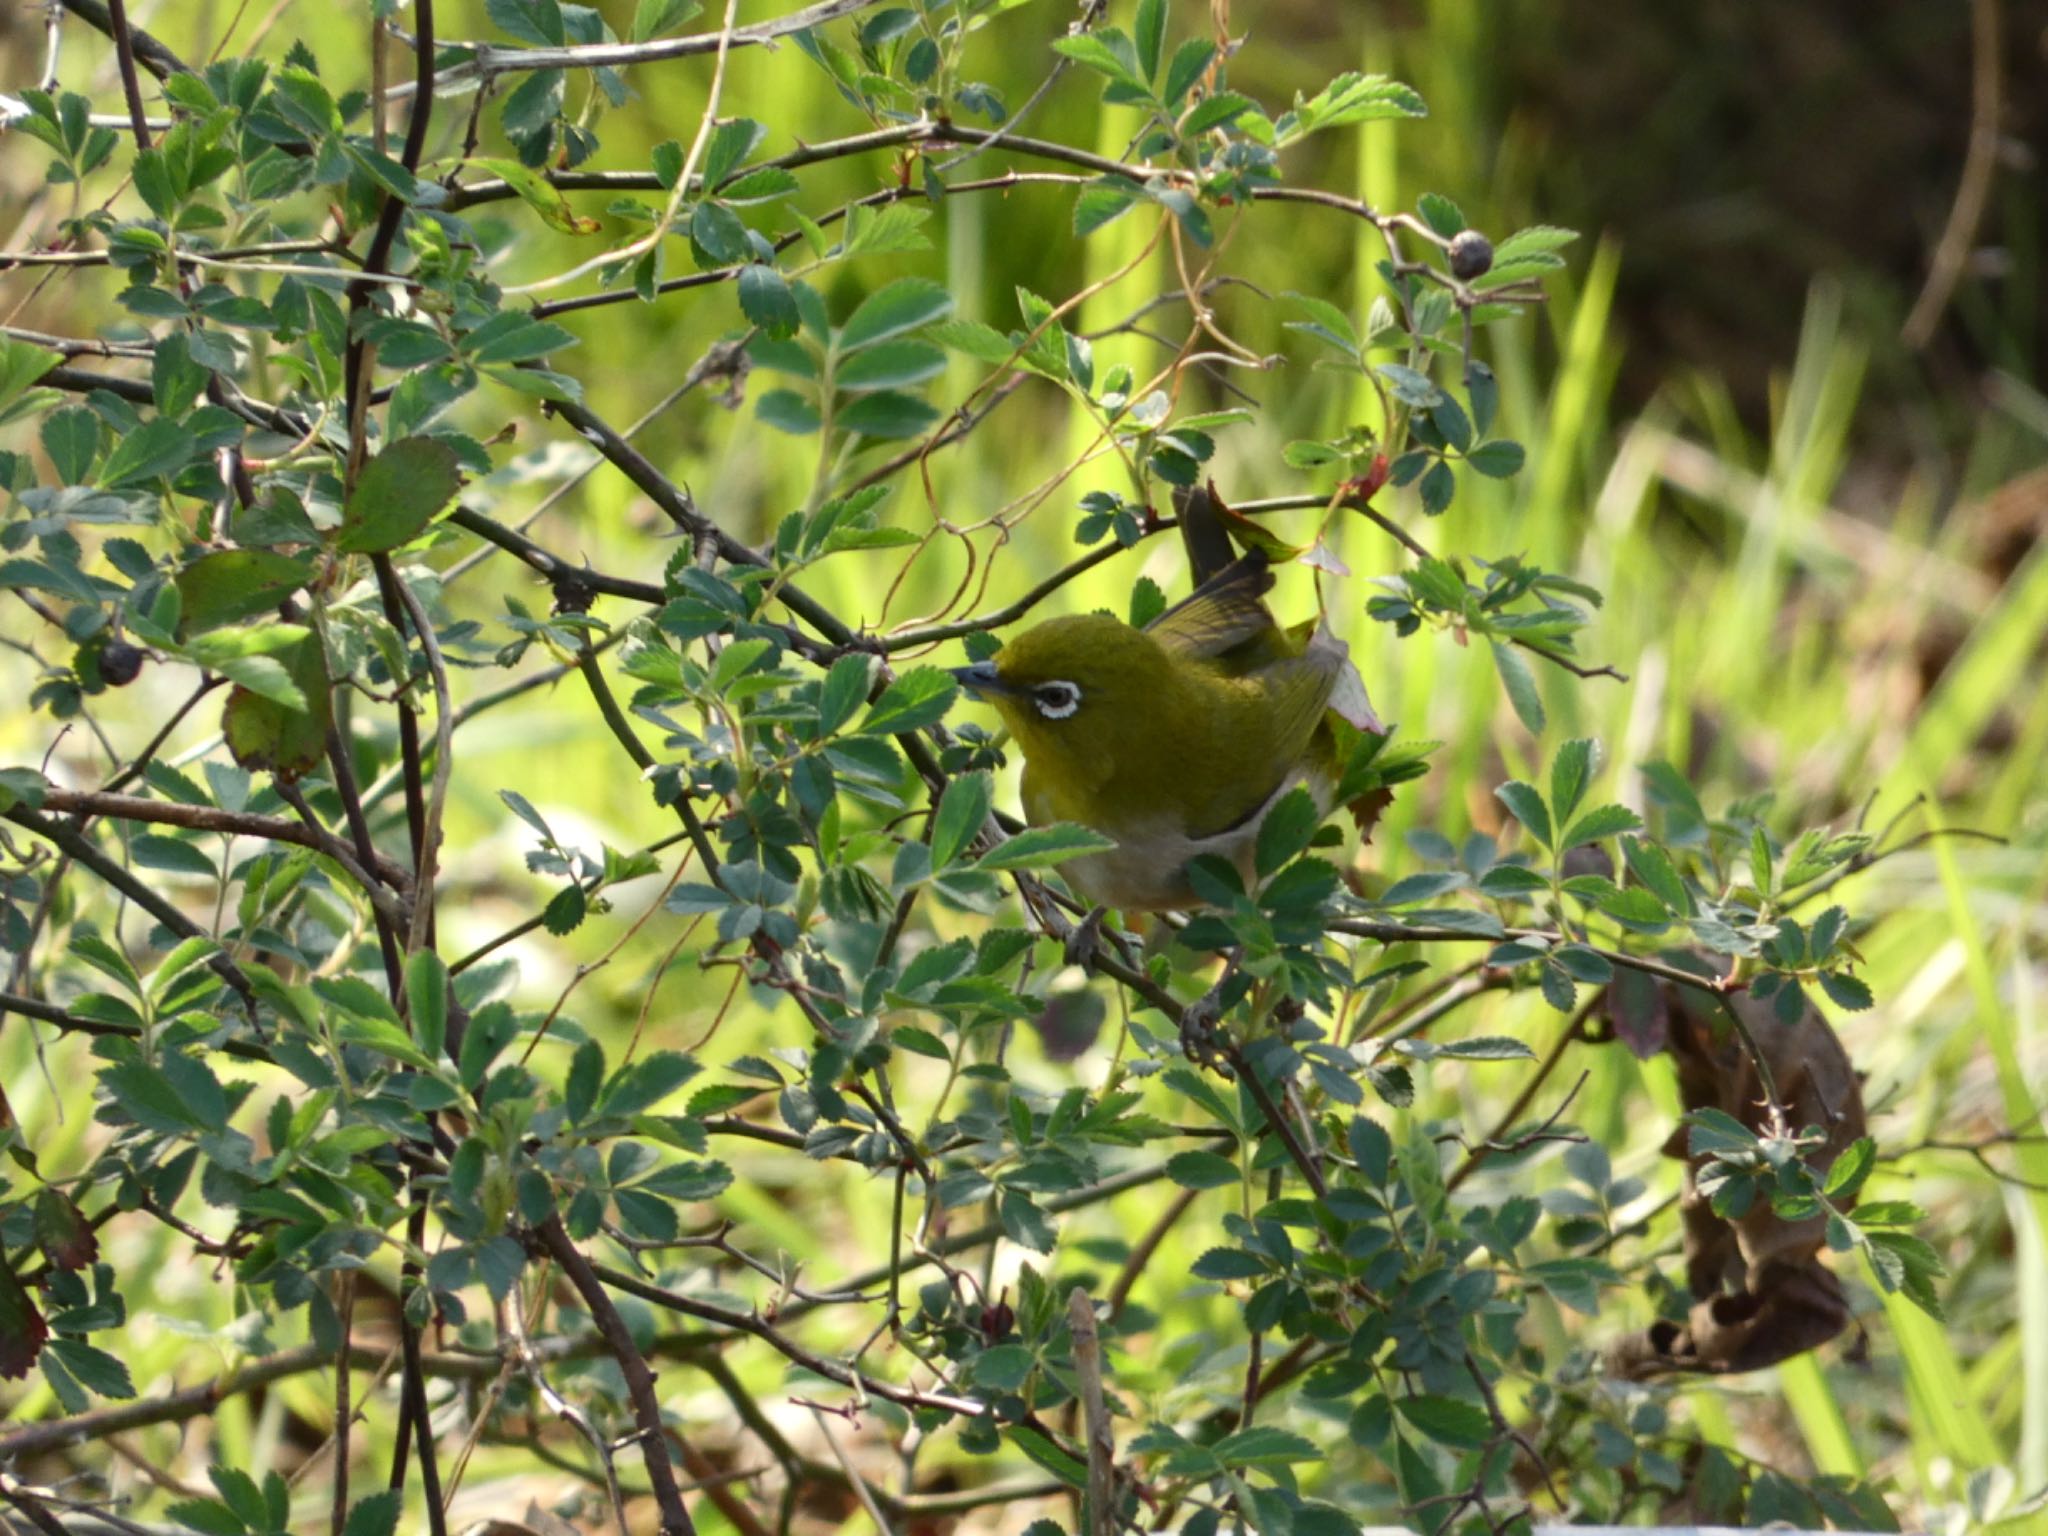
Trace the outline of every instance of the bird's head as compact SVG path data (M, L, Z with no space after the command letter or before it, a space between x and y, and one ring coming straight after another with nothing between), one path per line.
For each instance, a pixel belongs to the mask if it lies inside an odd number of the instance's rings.
M994 704L1024 755L1041 772L1076 783L1099 782L1125 756L1132 735L1158 719L1164 693L1172 687L1172 660L1155 638L1108 615L1094 614L1049 619L1011 640L991 659L952 671L963 687Z

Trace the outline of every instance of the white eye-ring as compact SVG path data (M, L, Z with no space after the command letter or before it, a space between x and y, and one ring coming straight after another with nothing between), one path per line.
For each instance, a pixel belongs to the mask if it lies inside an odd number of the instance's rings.
M1074 715L1081 702L1082 694L1078 686L1070 681L1054 680L1037 686L1032 690L1034 700L1040 713L1047 719L1062 720Z

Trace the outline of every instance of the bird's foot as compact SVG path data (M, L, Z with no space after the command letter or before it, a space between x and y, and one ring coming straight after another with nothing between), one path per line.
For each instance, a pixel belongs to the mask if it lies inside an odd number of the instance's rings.
M1103 925L1108 915L1107 907L1097 905L1078 923L1068 929L1063 940L1064 959L1067 964L1092 972L1102 947Z
M1222 1054L1218 1047L1219 1026L1224 1012L1221 983L1185 1007L1179 1023L1179 1035L1183 1051L1189 1060L1199 1066L1212 1065L1222 1060Z

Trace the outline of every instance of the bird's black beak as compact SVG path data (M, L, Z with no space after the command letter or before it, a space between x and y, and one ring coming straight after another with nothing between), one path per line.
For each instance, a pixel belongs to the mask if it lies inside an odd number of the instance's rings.
M977 696L982 696L1013 691L1002 681L993 662L984 660L967 666L949 669L953 677L961 686Z

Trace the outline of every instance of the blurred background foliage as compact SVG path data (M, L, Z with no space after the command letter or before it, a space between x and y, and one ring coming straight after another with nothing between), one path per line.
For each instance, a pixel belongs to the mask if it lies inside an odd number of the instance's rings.
M1539 220L1585 231L1545 305L1489 333L1506 431L1529 445L1529 470L1509 483L1468 478L1431 539L1443 551L1521 552L1607 592L1580 653L1630 675L1581 683L1542 668L1552 741L1538 745L1503 704L1489 659L1439 631L1400 641L1361 610L1399 551L1359 519L1340 522L1336 549L1355 574L1333 599L1382 716L1445 747L1360 856L1375 878L1413 869L1410 831L1501 832L1495 782L1533 776L1567 735L1605 741L1612 797L1640 804L1639 762L1685 764L1713 804L1773 789L1781 827L1895 814L1924 793L1929 820L1998 833L2002 846L1932 846L1859 876L1856 901L1887 916L1863 943L1879 1010L1839 1020L1891 1162L1874 1184L1923 1204L1952 1271L1945 1328L1847 1278L1870 1338L1741 1381L1679 1388L1671 1410L1714 1440L1784 1469L1876 1476L1906 1523L1944 1529L2007 1509L2048 1487L2048 1246L1997 1134L2030 1129L2023 1109L2048 1102L2048 860L2048 553L2048 398L2042 391L2046 7L1860 0L1619 7L1596 0L1417 0L1410 4L1216 1L1243 44L1231 83L1272 102L1352 67L1391 71L1423 92L1430 118L1323 136L1289 176L1397 208L1439 190L1495 235ZM520 870L531 836L493 791L525 795L568 843L637 847L668 830L582 700L538 692L476 721L450 810L444 948L456 956L532 912L553 886ZM627 928L659 896L643 881L569 938L516 941L519 998L543 1005L594 964L569 1006L586 1029L618 1042L635 1028L716 1061L781 1042L787 1022L676 954L676 919ZM906 270L944 281L964 317L1017 325L1015 289L1067 296L1131 262L1138 220L1075 240L1070 188L1025 186L936 205L930 252L843 263L824 280L834 314ZM718 407L700 393L650 423L638 444L728 530L756 542L811 491L814 447L755 420L758 374ZM1222 431L1215 480L1234 499L1312 489L1280 456L1287 440L1337 433L1365 409L1281 328L1282 308L1247 286L1216 296L1226 329L1277 364L1229 380L1256 400L1255 420ZM973 524L1060 472L1085 437L1057 390L1027 385L979 432L898 481L885 522ZM580 345L557 358L608 421L636 421L738 320L726 290L569 316ZM363 6L290 0L141 0L134 17L187 57L306 44L335 84L368 84ZM1264 206L1231 225L1228 268L1249 286L1316 293L1361 315L1375 292L1373 231L1331 212ZM741 1154L723 1208L767 1245L832 1274L887 1209L887 1187L837 1164L765 1185ZM111 1233L124 1273L156 1276L128 1362L145 1392L199 1343L232 1354L238 1308L207 1270L169 1263L176 1234L141 1224ZM1667 1070L1585 1048L1577 1122L1661 1197L1676 1174L1657 1154L1677 1111ZM600 468L541 518L534 536L607 570L654 572L668 524L618 476ZM964 574L963 544L941 537L907 565L898 551L820 566L810 586L848 620L897 625L942 606ZM861 127L809 58L790 45L732 55L726 100L774 124L766 154ZM487 388L464 412L479 439L513 425L516 450L480 493L515 522L592 460L573 435ZM644 166L654 145L693 131L708 77L704 60L639 67L626 107L601 106L602 166ZM263 1465L324 1419L316 1381L228 1404L173 1462ZM0 271L0 313L53 334L121 336L112 274ZM1087 470L1046 498L992 555L989 602L1012 597L1071 557ZM1986 191L1938 322L1921 348L1900 339L1956 197L1992 81ZM1062 15L1036 4L999 15L972 55L1012 108L1044 78ZM475 214L508 285L566 270L602 243L545 233L514 204ZM1031 132L1119 154L1134 124L1074 73L1035 112ZM26 1029L0 1039L13 1108L51 1154L94 1134L87 1118L57 1118ZM1195 1255L1175 1232L1139 1290L1164 1327L1195 1341L1226 1303L1182 1279ZM38 156L0 145L0 248L44 240L55 213ZM1484 1127L1513 1087L1513 1066L1418 1074L1427 1113ZM1141 571L1179 591L1179 553L1158 540L1102 566L1058 601L1122 610ZM546 589L497 564L449 589L453 608L501 641L504 591L541 605ZM1463 1026L1547 1046L1561 1021L1520 991L1472 1007ZM1081 327L1111 325L1176 280L1158 253L1087 303ZM45 43L38 7L0 11L0 84L34 80ZM882 186L898 169L874 155L805 173L811 207ZM63 79L117 112L110 50L71 28ZM131 751L156 717L131 696L98 710L109 737ZM1073 1236L1139 1231L1158 1197L1137 1191ZM563 1478L486 1446L469 1484ZM0 721L6 759L43 750L44 726L10 703ZM69 733L52 768L92 783L100 760L87 732ZM1097 362L1159 366L1159 345L1132 334L1101 341ZM478 0L440 7L443 36L493 36ZM0 699L23 698L37 664L15 647L0 655ZM980 375L958 362L933 395L950 406ZM1595 1339L1639 1318L1552 1319ZM1276 606L1306 612L1307 576L1290 572ZM213 726L195 716L171 747L202 752ZM36 624L13 605L0 632L32 646ZM1175 1L1176 29L1206 29L1209 9ZM482 670L458 680L468 698L499 685ZM599 5L623 33L630 5Z

